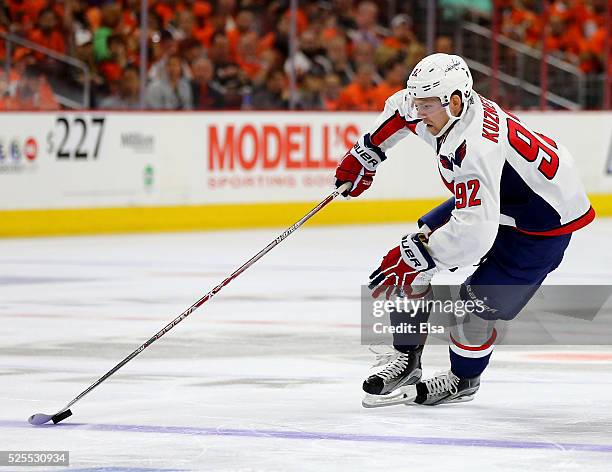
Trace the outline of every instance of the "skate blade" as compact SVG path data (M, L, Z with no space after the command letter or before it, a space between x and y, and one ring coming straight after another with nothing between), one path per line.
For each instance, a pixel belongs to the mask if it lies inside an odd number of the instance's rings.
M366 393L362 401L362 406L366 408L374 408L398 405L405 404L409 404L413 402L417 395L416 388L414 385L406 385L386 395L375 395Z
M459 403L468 402L473 400L475 396L475 393L471 394L462 396L452 400L445 402L446 403L450 404L455 403Z
M468 402L473 400L476 394L476 392L457 397L452 399L448 399L442 400L437 403L432 403L428 404L423 402L422 406L430 406L447 405L451 404Z

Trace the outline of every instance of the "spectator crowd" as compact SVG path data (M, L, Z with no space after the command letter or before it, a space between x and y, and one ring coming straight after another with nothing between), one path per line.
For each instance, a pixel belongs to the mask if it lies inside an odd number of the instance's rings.
M289 37L292 28L288 0L149 0L146 24L148 47L145 107L149 109L184 110L239 109L285 109L289 107L289 81L295 80L298 92L293 104L299 110L381 110L387 97L404 87L408 72L427 53L414 28L412 2L397 2L398 12L390 13L389 2L366 0L300 1L296 19L297 42L294 54L290 54ZM73 56L84 63L91 79L91 108L124 110L140 108L140 0L6 0L0 8L0 32L12 33L56 52ZM558 0L551 2L548 33L543 34L543 19L534 0L500 0L495 4L502 8L501 32L534 48L544 39L549 53L559 55L588 72L602 72L605 40L605 28L601 6L607 0ZM0 72L0 109L57 109L60 105L51 90L67 96L81 89L85 78L81 69L66 66L37 51L13 44L9 51L5 40L0 40L0 61L11 61L10 76ZM435 43L435 51L453 53L453 42L449 36L439 36Z
M502 11L501 33L533 48L541 49L543 41L547 53L558 57L577 66L585 73L600 73L604 71L606 55L606 42L610 27L606 23L606 3L610 0L554 0L546 3L547 8L543 8L544 2L537 0L498 0Z

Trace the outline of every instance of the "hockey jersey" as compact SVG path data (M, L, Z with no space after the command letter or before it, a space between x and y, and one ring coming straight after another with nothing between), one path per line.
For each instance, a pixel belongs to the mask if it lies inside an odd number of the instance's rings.
M448 221L430 235L428 247L439 269L469 265L479 260L492 245L500 225L510 225L527 234L546 236L568 234L589 224L595 215L568 150L556 141L532 130L517 117L507 112L494 102L474 93L468 101L468 107L462 118L454 122L442 137L437 138L427 131L425 123L410 114L412 109L406 91L402 90L387 99L384 110L377 119L372 129L357 141L351 151L368 170L375 170L376 166L386 159L386 151L406 136L415 134L427 142L435 151L439 173L444 185L454 194L455 204Z

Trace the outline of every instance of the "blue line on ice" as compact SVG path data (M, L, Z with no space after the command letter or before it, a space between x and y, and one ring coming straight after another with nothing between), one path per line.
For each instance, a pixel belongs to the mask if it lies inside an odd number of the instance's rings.
M390 436L359 434L294 431L282 430L217 428L203 427L104 424L73 424L67 423L55 426L51 425L37 426L41 428L79 429L86 431L140 433L174 434L185 435L263 438L340 441L355 442L396 443L420 445L427 445L516 449L533 449L567 451L612 453L612 444L564 443L494 439L435 437ZM12 421L0 420L0 428L33 428L25 421Z

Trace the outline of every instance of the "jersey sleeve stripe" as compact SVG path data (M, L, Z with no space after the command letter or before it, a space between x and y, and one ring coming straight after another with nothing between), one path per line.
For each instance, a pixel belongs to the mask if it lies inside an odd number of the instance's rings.
M417 134L416 128L417 126L417 124L422 120L418 119L420 120L416 120L406 121L406 127L408 127L412 133Z
M374 145L379 146L386 140L398 131L406 127L408 127L415 134L416 122L412 128L408 122L400 116L399 112L397 111L381 124L371 135L371 140Z
M381 124L371 135L371 140L374 145L379 146L387 139L401 129L405 127L405 121L401 117L397 111Z

